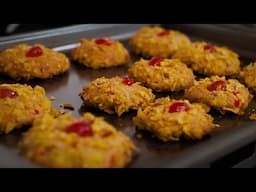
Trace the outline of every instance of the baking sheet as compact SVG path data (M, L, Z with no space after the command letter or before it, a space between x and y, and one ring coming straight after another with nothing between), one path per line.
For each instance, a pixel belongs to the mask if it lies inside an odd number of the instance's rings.
M256 122L248 120L248 115L253 112L256 106L255 99L250 105L245 115L240 117L229 113L223 116L216 111L211 111L216 123L220 124L221 128L217 129L212 135L200 141L190 141L182 140L178 142L164 143L152 137L150 133L142 132L138 132L132 122L132 118L137 114L134 111L124 114L120 117L113 115L109 115L96 109L84 107L80 98L78 95L81 91L83 86L90 83L93 80L102 76L111 77L118 75L123 76L127 75L127 70L132 62L128 65L107 69L91 70L77 63L72 62L70 71L69 72L49 80L34 80L27 82L22 82L33 86L38 84L46 89L47 96L55 96L56 100L52 102L55 108L60 109L59 104L64 103L70 103L76 108L73 112L74 116L79 117L83 113L89 111L96 115L103 116L109 122L129 136L140 149L140 153L135 155L134 159L128 167L134 167L138 168L147 167L210 167L214 161L256 140ZM63 33L59 33L54 30L50 32L45 32L43 37L40 35L32 35L27 39L21 36L0 42L0 50L10 47L22 42L31 43L39 42L56 50L65 52L69 57L70 49L77 46L78 40L82 37L90 38L94 37L109 36L115 39L120 39L129 50L128 40L130 36L143 25L132 25L116 24L114 25L100 25L81 26L74 29L70 27L63 31ZM8 135L0 135L0 167L38 167L20 155L17 145L21 135L27 128L16 131ZM157 96L170 96L174 98L180 98L183 92L177 93L167 93ZM0 77L0 83L13 83L16 82L6 77ZM245 65L252 59L246 57L241 59ZM138 133L142 134L143 139L137 139L136 134ZM139 59L132 54L133 61Z

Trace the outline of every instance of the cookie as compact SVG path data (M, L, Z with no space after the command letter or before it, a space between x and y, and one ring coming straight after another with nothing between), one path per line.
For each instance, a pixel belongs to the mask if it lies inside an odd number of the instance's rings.
M174 54L173 58L175 59L179 59L193 69L193 71L197 72L197 73L209 76L217 75L220 76L231 76L239 74L240 70L240 63L238 54L228 49L229 48L215 46L205 42L194 42L189 46L185 48L180 49Z
M123 78L119 77L108 78L102 77L93 81L88 85L85 86L80 94L80 96L86 106L90 106L93 107L98 108L110 114L116 113L120 117L124 112L128 112L130 110L137 110L138 108L147 106L151 102L153 101L155 97L151 89L146 88L140 85L140 83L134 82L126 77Z
M109 38L100 38L98 39L90 39L92 40L85 39L81 39L80 43L81 43L79 47L72 50L71 55L72 59L77 62L86 66L93 69L106 68L124 65L130 62L131 59L127 49L125 48L121 42L113 40Z
M233 79L228 79L228 80L224 77L212 76L212 77L199 80L200 81L195 81L193 86L186 90L185 91L185 97L191 101L200 102L209 105L209 106L218 110L223 113L229 111L239 115L243 115L245 111L253 97L247 88L237 80Z
M153 103L148 106L144 109L139 109L137 115L133 120L134 124L136 125L139 130L145 130L150 132L159 139L165 142L172 141L176 141L183 137L189 139L196 140L201 139L205 136L210 134L216 126L213 122L213 118L207 113L209 109L207 106L197 103L192 104L187 100L175 100L168 97L158 99Z
M24 134L19 144L22 155L37 164L43 167L54 168L121 168L127 166L132 159L133 152L138 150L128 137L121 132L116 130L113 126L109 124L102 118L96 117L89 113L85 113L81 118L77 119L68 114L55 118L48 114L36 120L30 130Z
M244 67L240 73L240 76L243 80L246 85L247 86L255 91L256 91L256 63L252 63Z
M146 58L150 58L156 56L158 57L169 58L179 49L187 46L190 45L190 39L184 34L178 31L174 30L166 29L159 27L143 27L130 39L130 43L135 54L141 55Z
M162 59L158 57L154 57L150 60L146 60L142 59L134 63L128 71L129 77L134 80L140 82L147 87L151 88L152 90L160 92L163 91L179 91L189 87L193 85L193 82L195 78L191 69L187 67L188 66L177 59Z
M25 44L20 44L13 48L7 49L0 53L0 73L1 73L10 77L17 80L29 80L34 78L43 79L48 79L53 77L53 76L61 74L69 70L70 66L69 60L63 53L59 53L40 44L35 44L37 45L32 46Z
M36 85L33 89L31 86L18 84L0 84L0 131L8 133L15 129L21 128L26 125L31 125L35 119L39 117L44 114L53 114L54 112L53 108L52 108L50 100L46 97L44 88Z

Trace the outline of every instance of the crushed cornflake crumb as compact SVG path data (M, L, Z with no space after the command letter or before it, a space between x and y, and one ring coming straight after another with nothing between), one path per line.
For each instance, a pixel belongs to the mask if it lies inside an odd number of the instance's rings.
M59 110L59 112L61 115L65 114L65 111L63 110Z
M142 139L143 135L142 137L142 134L136 134L136 138L138 139Z
M56 100L56 97L55 96L51 96L50 99L52 101Z
M74 106L71 104L67 103L65 104L59 104L59 107L70 110L75 110Z
M71 104L63 104L64 109L73 110L75 110L74 106Z

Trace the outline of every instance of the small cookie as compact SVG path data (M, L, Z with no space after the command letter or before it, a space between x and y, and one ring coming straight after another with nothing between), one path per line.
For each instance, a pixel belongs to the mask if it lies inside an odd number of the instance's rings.
M256 63L252 63L247 66L243 68L243 69L240 73L240 75L244 81L244 82L248 87L253 89L256 93Z
M177 59L162 59L158 57L154 57L150 60L146 60L142 59L139 61L135 62L132 66L128 71L129 77L134 80L140 82L147 87L151 88L155 91L177 91L182 90L189 87L193 85L193 82L195 78L192 70L179 60Z
M222 76L229 75L229 76L238 74L240 71L240 63L238 55L234 52L224 47L220 47L214 46L205 42L194 42L188 47L180 49L174 54L173 58L179 59L190 67L196 72L201 73L199 74L210 75L208 76L215 75Z
M138 129L152 132L155 136L165 142L170 141L176 141L183 137L190 139L202 139L206 135L210 134L216 126L213 122L213 118L207 113L209 109L205 106L201 104L192 104L187 100L172 100L167 97L158 99L153 103L148 106L144 109L139 109L137 115L133 120Z
M8 49L0 53L0 73L7 75L14 79L19 80L21 79L28 80L35 78L43 79L47 79L59 74L61 74L69 70L70 66L69 60L63 53L59 53L40 44L37 44L33 46L30 46L26 44L21 44L13 48Z
M130 43L135 53L143 56L147 58L153 57L155 56L159 57L168 58L172 56L178 49L188 46L190 42L189 38L184 34L178 31L172 30L167 30L160 27L145 27L141 29L131 38Z
M84 87L82 93L80 93L81 98L86 106L91 106L102 110L110 114L116 113L120 117L124 112L128 112L130 109L137 110L138 108L147 106L151 102L153 101L155 97L151 90L142 86L138 83L134 83L133 81L126 77L123 78L119 77L108 78L102 77L93 81L88 85Z
M0 131L7 133L11 132L12 130L20 128L26 125L31 125L34 119L35 119L46 113L53 113L54 111L52 108L50 100L45 96L45 91L43 87L37 86L33 88L27 85L13 84L1 84L0 87Z
M95 39L89 40L85 39L81 39L81 45L73 50L72 49L71 55L73 60L78 62L90 68L96 69L101 68L106 68L123 65L129 63L130 61L130 56L127 50L119 41L115 41L109 38L101 38L99 39Z
M32 128L27 132L23 136L19 146L23 155L32 161L44 167L55 168L121 168L126 166L131 160L133 151L138 150L126 135L121 132L116 130L113 126L109 124L102 118L96 117L89 113L85 113L81 119L76 119L69 114L64 115L57 118L47 115L40 118L35 121Z
M223 113L226 111L230 111L236 114L240 115L244 114L244 112L248 106L253 97L249 92L247 88L237 80L233 79L226 80L225 77L212 76L212 77L199 80L200 81L195 81L194 85L185 91L185 97L191 101L201 102L219 110L219 111Z

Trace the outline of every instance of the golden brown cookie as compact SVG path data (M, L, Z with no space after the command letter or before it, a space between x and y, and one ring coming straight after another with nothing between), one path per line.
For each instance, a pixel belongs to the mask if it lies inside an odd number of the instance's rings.
M254 89L252 90L256 91L256 63L252 63L247 66L243 68L243 69L240 73L240 75L244 81L244 82L248 87Z
M189 38L184 34L178 31L172 30L167 30L160 27L143 27L131 38L130 43L135 53L143 56L147 58L156 56L160 57L167 58L171 57L178 49L188 46L190 42Z
M34 119L35 119L46 113L53 113L53 109L52 109L50 100L45 96L45 91L43 87L37 86L33 88L27 85L13 84L1 84L0 87L0 131L8 133L15 129L20 128L26 125L31 125Z
M128 71L129 77L134 80L140 82L147 87L151 88L155 91L177 91L182 90L191 86L195 78L192 70L179 60L177 59L162 59L158 57L154 57L150 60L146 60L142 59L134 63Z
M91 106L102 110L110 114L116 113L120 117L124 112L128 112L130 110L137 110L138 108L147 106L151 102L153 101L155 97L151 90L140 85L140 83L135 83L127 77L122 78L120 77L107 78L103 77L97 79L93 81L88 85L84 86L82 93L80 93L81 98L86 106Z
M85 39L81 39L80 43L82 44L79 47L74 49L71 54L73 60L74 60L90 68L96 69L101 68L106 68L123 65L129 63L130 61L130 56L126 48L119 41L115 41L109 38L98 38L100 39L95 39L89 40Z
M126 166L131 160L133 151L138 150L126 135L121 132L116 130L113 126L109 124L102 118L96 117L89 113L85 113L82 118L77 119L68 114L55 118L49 115L46 115L38 119L34 122L33 126L28 132L24 134L19 145L21 150L22 154L32 161L44 167L55 168L121 168Z
M155 136L165 142L170 141L174 141L178 140L183 137L190 139L202 139L206 135L210 134L216 126L213 122L213 118L206 112L210 109L200 103L192 104L187 100L174 100L167 97L158 99L153 103L148 106L144 109L139 109L137 115L133 120L138 129L152 132Z
M201 102L210 106L217 109L223 113L226 111L230 111L236 114L240 115L244 114L244 112L248 106L253 97L245 86L238 81L234 79L230 79L226 80L225 77L212 76L212 77L199 80L194 82L194 85L185 91L185 97L191 101Z
M194 42L188 47L180 49L174 54L173 58L178 59L185 63L195 71L201 74L208 75L210 76L213 75L223 76L228 75L234 75L239 74L240 70L240 63L238 55L234 52L224 47L220 47L214 46L205 42Z
M21 79L29 80L34 78L47 79L59 74L63 73L69 70L70 66L69 60L64 54L56 52L54 50L47 48L41 44L37 44L32 46L25 44L20 44L13 48L8 49L0 53L0 73L7 75L14 79L20 80Z

